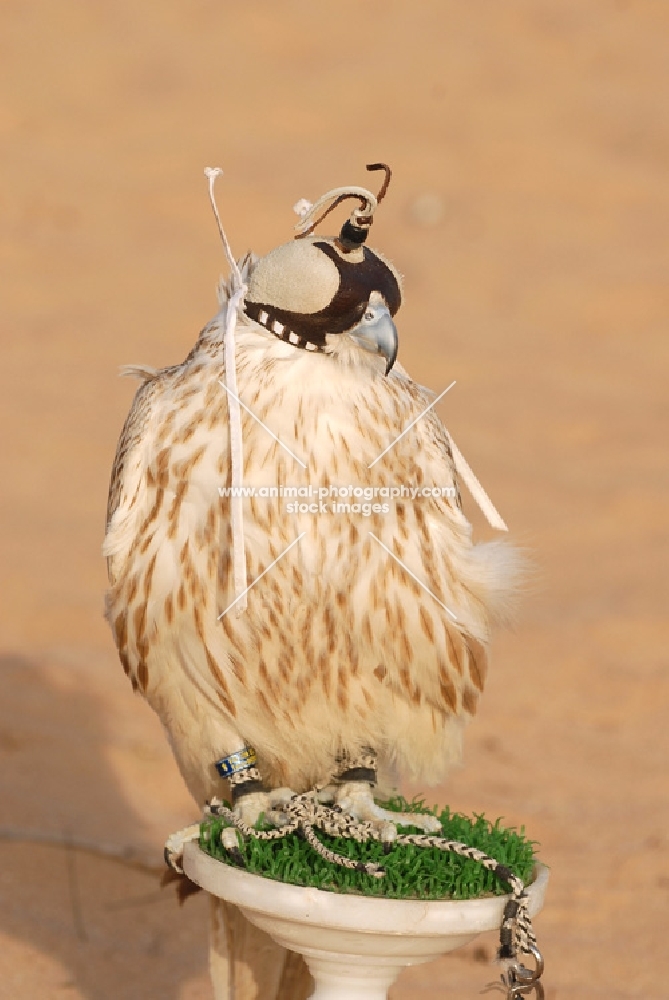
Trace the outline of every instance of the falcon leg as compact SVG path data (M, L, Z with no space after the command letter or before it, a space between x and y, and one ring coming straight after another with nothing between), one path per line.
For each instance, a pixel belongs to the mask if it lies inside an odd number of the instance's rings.
M269 791L262 790L262 782L249 777L248 784L259 785L259 788L249 788L245 791L243 782L233 786L233 810L237 818L249 827L255 827L262 814L268 822L277 827L283 826L287 821L287 816L277 808L293 796L293 792L286 788ZM245 867L243 856L239 848L239 832L233 827L226 827L221 831L220 842L238 867Z
M384 842L389 844L397 838L397 826L415 826L429 833L435 833L441 831L441 825L436 816L411 813L400 813L384 809L375 803L373 793L377 778L376 769L376 753L370 748L365 748L361 753L354 757L344 753L339 761L340 770L335 779L335 784L328 789L332 799L341 810L361 821L369 821L378 829Z
M290 788L281 788L268 791L264 789L260 773L256 767L256 753L250 746L221 759L215 763L218 773L229 780L233 809L238 819L248 826L254 827L262 814L272 825L281 826L287 822L287 817L281 808L294 794ZM232 851L236 846L235 834L233 830L226 830L223 835L228 835L229 844L223 837L224 846Z
M281 807L294 796L294 792L288 788L283 788L266 791L263 787L258 773L258 778L249 778L231 785L232 789L233 809L237 817L248 826L255 826L262 814L274 826L284 825L287 821L286 815L281 811Z

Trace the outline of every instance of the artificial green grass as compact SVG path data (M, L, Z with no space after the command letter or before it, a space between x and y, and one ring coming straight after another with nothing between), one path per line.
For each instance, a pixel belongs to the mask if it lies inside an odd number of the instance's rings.
M460 900L509 893L509 887L478 862L438 849L395 844L386 856L381 842L358 843L350 839L335 837L316 831L321 842L337 853L357 861L376 862L384 867L386 875L380 878L333 864L320 857L297 833L272 841L239 838L241 852L248 872L286 883L329 891L395 899ZM528 840L522 827L520 831L502 826L499 819L492 823L481 814L470 817L443 809L426 809L421 799L410 802L398 797L378 804L393 811L431 813L438 816L442 824L442 836L479 849L507 867L526 883L530 880L534 861L535 842ZM220 832L228 824L219 817L210 817L201 824L199 844L202 850L224 863L233 864L220 842ZM424 833L416 827L400 827L399 833Z

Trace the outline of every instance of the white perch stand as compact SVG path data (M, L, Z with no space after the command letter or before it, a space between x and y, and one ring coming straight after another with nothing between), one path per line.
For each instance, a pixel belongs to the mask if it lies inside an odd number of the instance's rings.
M285 947L304 956L316 983L312 1000L386 1000L389 989L404 967L427 962L468 943L483 932L499 929L507 896L461 901L432 901L390 900L334 893L284 884L233 868L204 854L195 841L185 845L184 869L189 878L210 893L238 906L248 919ZM530 915L534 917L542 908L548 879L548 868L538 863L528 890Z

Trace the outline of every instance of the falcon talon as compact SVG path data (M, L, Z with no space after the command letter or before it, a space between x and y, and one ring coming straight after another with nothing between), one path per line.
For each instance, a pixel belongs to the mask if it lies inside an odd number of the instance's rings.
M384 853L387 846L390 850L393 844L397 841L398 833L397 826L391 822L386 822L378 828L381 840L384 846Z
M240 849L238 835L237 831L231 827L226 827L221 831L220 838L221 845L237 867L246 868L246 863Z

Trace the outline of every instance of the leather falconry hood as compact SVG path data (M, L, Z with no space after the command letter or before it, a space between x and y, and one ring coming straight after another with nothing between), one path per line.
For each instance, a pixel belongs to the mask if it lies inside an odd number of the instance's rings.
M245 305L246 314L278 337L298 347L313 351L322 351L326 344L326 334L348 333L359 324L374 293L381 297L391 316L395 315L401 304L401 278L396 269L381 254L365 245L376 207L385 195L391 176L390 168L384 164L370 164L367 170L385 170L386 177L377 197L363 187L346 187L335 189L322 196L315 205L309 207L296 227L298 233L294 240L278 247L257 261L249 277ZM319 237L311 235L316 226L336 207L347 198L357 199L360 204L343 225L338 237Z

